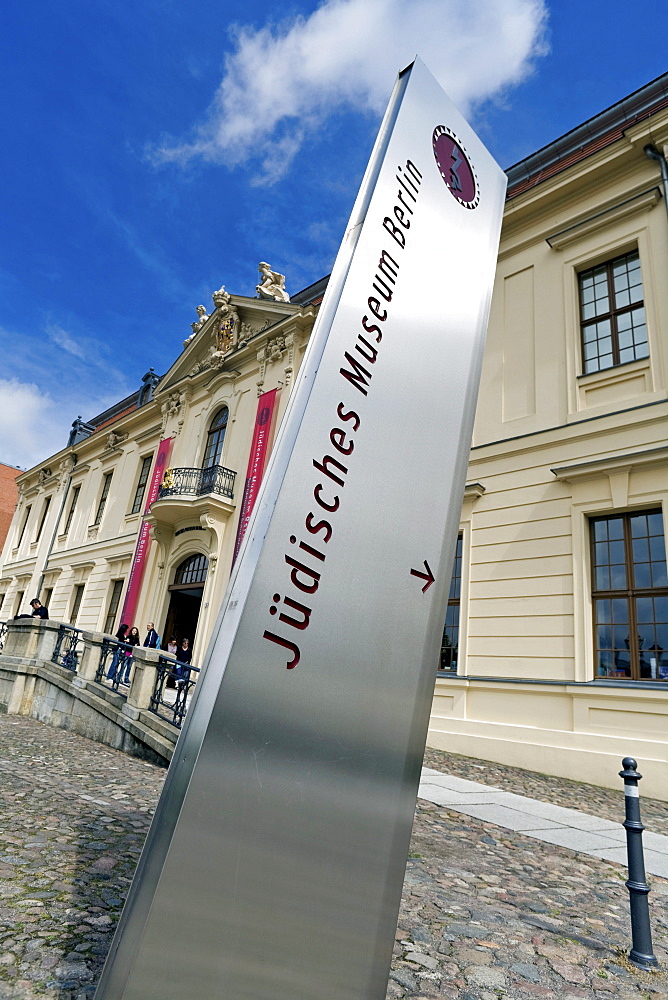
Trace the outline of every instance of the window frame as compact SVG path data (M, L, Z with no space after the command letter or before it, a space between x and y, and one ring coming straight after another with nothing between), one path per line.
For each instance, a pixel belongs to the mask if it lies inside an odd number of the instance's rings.
M72 597L71 609L69 619L69 624L75 626L80 612L83 601L83 597L86 585L85 583L75 584L75 585Z
M662 523L665 562L666 548L665 519L661 507L650 508L593 515L588 516L589 528L592 631L594 680L604 682L615 682L621 680L632 682L668 682L668 672L664 678L657 676L661 664L655 664L657 677L641 676L641 658L642 644L628 642L629 662L629 673L600 674L600 652L608 648L599 646L598 626L608 623L614 634L615 621L603 622L597 620L597 601L626 601L628 638L632 635L640 635L638 628L640 623L638 619L637 600L661 597L668 598L668 578L665 586L643 587L636 585L636 566L644 563L634 558L631 519L641 515L660 515ZM626 586L604 589L597 587L596 572L599 566L623 565L619 563L599 563L596 556L594 524L614 520L623 520L624 561ZM610 650L614 658L615 651L618 647L611 645ZM652 625L665 624L653 618Z
M29 519L32 509L32 504L28 504L26 507L22 526L20 530L18 539L16 543L15 548L19 548L24 538Z
M92 522L91 527L100 525L103 517L110 488L114 473L114 470L113 470L104 474L104 478L102 488L94 521Z
M214 467L221 464L220 460L222 456L227 429L229 422L230 414L229 407L224 404L218 408L209 424L203 455L202 464L203 469ZM221 414L226 413L224 423L219 423L219 418L222 420ZM211 461L207 456L210 455L215 456L215 461Z
M81 491L81 484L77 484L73 489L71 502L68 514L67 515L65 525L61 533L63 535L68 535Z
M649 359L649 332L647 326L647 315L645 289L643 279L643 271L639 248L635 247L587 267L580 267L576 270L578 297L578 320L580 339L581 376L589 376L635 362ZM614 265L635 256L638 263L642 296L641 300L622 306L616 306L615 299ZM620 342L619 317L632 313L639 309L643 309L645 332L645 353L641 355L635 353L634 343L634 357L623 361L620 356ZM586 304L583 300L583 280L589 275L604 267L609 310L585 319L583 313ZM607 320L610 324L610 336L612 352L612 363L600 365L601 354L597 354L591 359L586 359L585 329ZM587 371L587 363L596 362L598 366Z
M17 616L20 612L26 590L17 591L15 599L14 616Z
M112 580L112 585L106 617L103 630L104 634L113 635L113 627L115 623L120 604L120 599L125 581L124 577Z
M52 498L52 494L45 498L41 516L36 534L34 540L35 545L38 541L39 542L50 507Z
M128 516L134 515L140 513L150 476L151 468L154 456L152 454L143 458L136 489L132 505Z
M438 668L438 672L452 676L457 675L458 671L460 644L461 614L462 603L461 598L461 591L463 575L464 535L463 531L459 531L457 537L448 597L446 616L443 628ZM449 628L456 636L456 644L445 645L446 632ZM454 667L452 652L450 654L450 666L443 666L444 654L446 650L454 651ZM456 623L448 625L448 618L451 608L456 610ZM453 586L457 596L453 596Z
M204 553L196 552L185 557L178 565L175 570L173 587L178 588L203 587L206 582L209 566L209 559Z

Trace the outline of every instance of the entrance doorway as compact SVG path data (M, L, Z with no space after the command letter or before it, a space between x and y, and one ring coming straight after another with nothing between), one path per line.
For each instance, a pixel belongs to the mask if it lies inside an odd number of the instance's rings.
M200 553L187 558L177 567L173 584L169 586L170 602L163 635L163 644L165 648L173 635L179 645L183 638L187 638L191 649L193 648L208 567L208 559Z

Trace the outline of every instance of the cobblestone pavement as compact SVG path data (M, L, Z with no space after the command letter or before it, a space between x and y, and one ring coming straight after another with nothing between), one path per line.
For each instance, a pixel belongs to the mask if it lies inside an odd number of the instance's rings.
M640 973L623 958L630 945L625 871L617 866L539 842L420 800L418 807L397 933L388 998L448 998L459 1000L549 1000L659 998L668 995L666 973ZM91 1000L166 771L73 735L18 716L0 716L0 762L3 772L0 841L0 1000ZM514 791L617 819L620 795L572 782L565 783L508 768ZM664 968L668 968L668 881L654 878L650 895L655 951ZM502 785L503 768L490 763L488 773L477 769L485 764L429 751L428 765L460 776ZM647 817L652 810L665 820L666 805L643 801L647 827L660 831ZM606 805L617 810L613 817L601 811Z

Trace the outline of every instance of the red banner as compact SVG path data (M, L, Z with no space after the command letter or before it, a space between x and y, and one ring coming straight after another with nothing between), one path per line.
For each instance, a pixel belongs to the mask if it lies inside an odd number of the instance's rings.
M233 558L233 563L236 559L256 500L261 482L271 439L271 431L276 400L277 389L273 389L259 396L255 426L243 496Z
M150 544L150 526L143 520L138 537L130 573L126 595L121 615L121 622L132 626L136 610L148 552ZM173 441L171 437L160 441L150 482L146 506L144 513L148 513L151 505L157 497L160 486L164 478Z

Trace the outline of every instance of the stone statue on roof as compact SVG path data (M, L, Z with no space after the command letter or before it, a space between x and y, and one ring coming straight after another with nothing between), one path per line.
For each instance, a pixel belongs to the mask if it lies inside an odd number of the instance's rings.
M261 279L256 286L258 297L282 302L289 302L290 298L285 289L285 276L272 270L269 264L265 262L260 262L258 268Z

